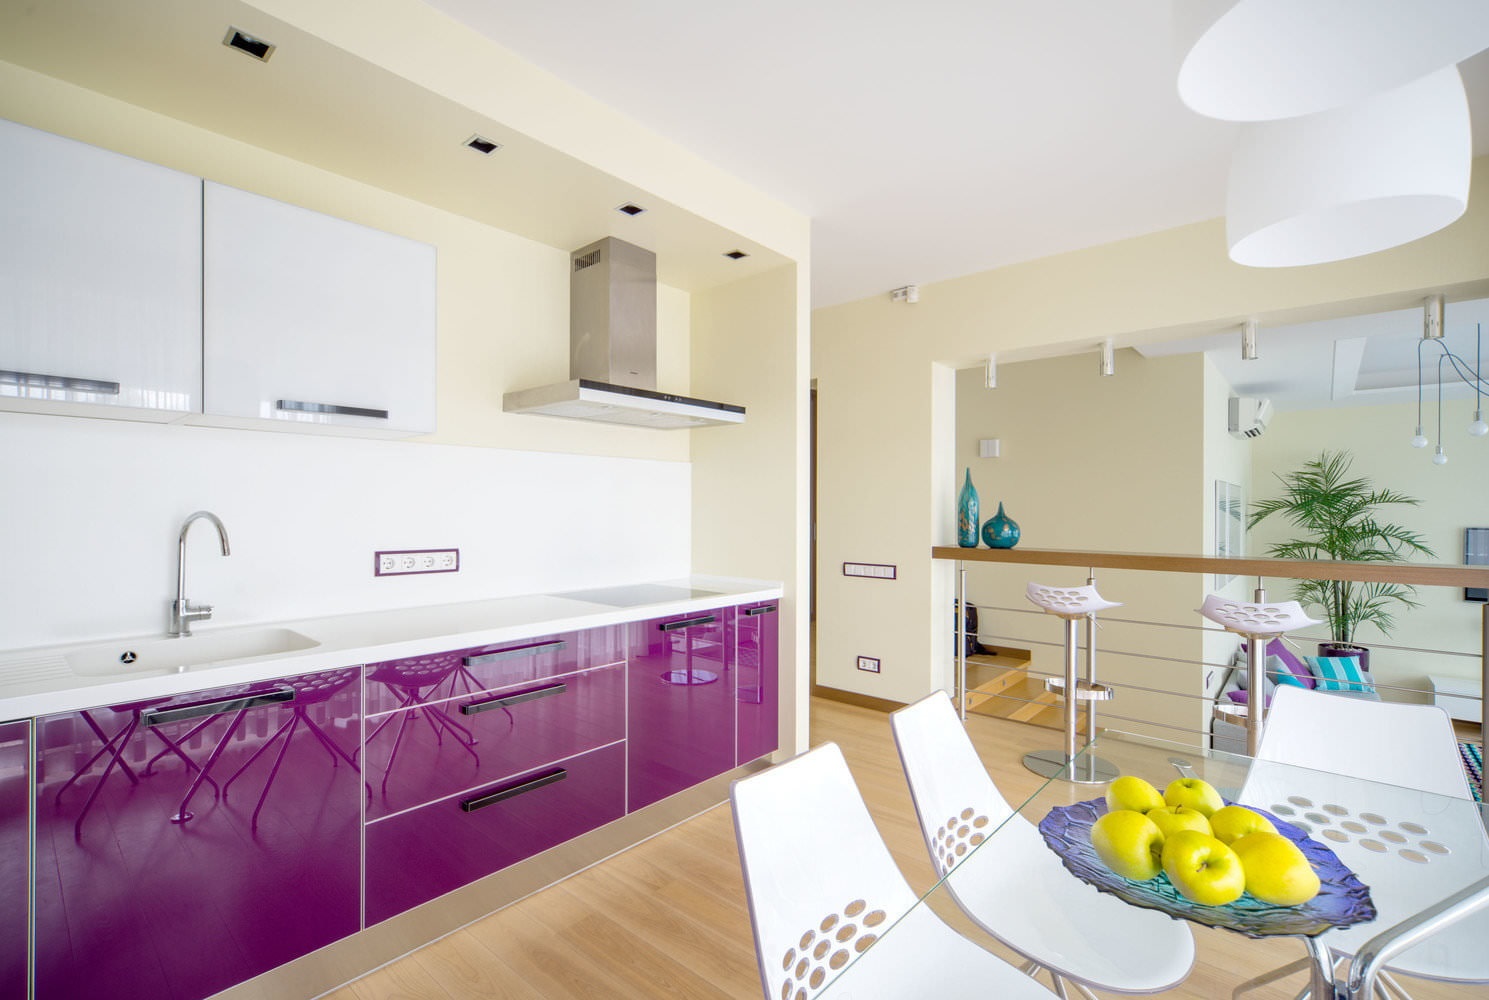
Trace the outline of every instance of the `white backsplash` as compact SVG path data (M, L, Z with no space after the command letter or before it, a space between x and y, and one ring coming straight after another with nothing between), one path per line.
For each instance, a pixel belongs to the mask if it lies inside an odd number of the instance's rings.
M691 468L687 463L487 449L0 412L0 650L164 631L175 588L176 541L183 518L199 508L217 513L228 529L233 555L220 557L210 523L194 524L187 545L187 597L216 607L212 625L243 624L677 577L690 573ZM375 550L459 547L460 573L378 578L372 573Z

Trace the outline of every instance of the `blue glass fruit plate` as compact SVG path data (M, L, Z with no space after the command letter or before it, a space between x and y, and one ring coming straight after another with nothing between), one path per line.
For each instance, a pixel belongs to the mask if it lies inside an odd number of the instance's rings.
M1091 843L1091 827L1107 810L1104 799L1096 799L1053 808L1038 825L1046 844L1060 857L1065 867L1077 878L1134 906L1155 909L1208 926L1222 928L1255 938L1279 935L1316 935L1332 928L1341 928L1373 920L1377 915L1368 888L1329 848L1307 836L1301 829L1261 809L1247 806L1270 819L1278 831L1301 849L1321 880L1320 892L1309 902L1295 906L1278 906L1261 902L1249 894L1223 907L1196 904L1183 897L1163 872L1148 882L1131 881L1113 873L1099 858Z

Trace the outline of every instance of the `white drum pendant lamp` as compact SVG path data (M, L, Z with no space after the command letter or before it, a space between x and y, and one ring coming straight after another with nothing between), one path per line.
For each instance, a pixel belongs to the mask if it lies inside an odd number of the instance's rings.
M1457 220L1467 208L1472 154L1468 105L1457 67L1449 67L1390 91L1351 105L1303 117L1242 125L1231 163L1226 217L1229 254L1236 263L1258 267L1287 267L1331 262L1380 251L1427 236Z
M1178 93L1187 106L1204 115L1230 121L1267 121L1319 112L1381 93L1460 62L1489 46L1489 3L1484 0L1238 0L1209 24L1190 49L1178 73ZM1179 0L1180 33L1190 37L1194 18L1209 18L1228 5L1220 0Z

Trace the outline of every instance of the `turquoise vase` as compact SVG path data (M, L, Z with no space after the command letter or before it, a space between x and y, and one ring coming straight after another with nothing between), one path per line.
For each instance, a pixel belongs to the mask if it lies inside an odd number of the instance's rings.
M970 478L970 467L966 471L965 479L958 498L958 545L962 547L975 548L978 543L979 515L980 515L978 494Z
M1006 515L1000 501L997 513L984 524L981 532L983 541L991 548L1009 549L1015 547L1020 538L1020 530L1018 524Z

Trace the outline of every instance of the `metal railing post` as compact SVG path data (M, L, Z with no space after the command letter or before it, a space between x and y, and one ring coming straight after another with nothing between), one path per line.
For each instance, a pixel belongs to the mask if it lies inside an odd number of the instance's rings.
M958 562L959 590L956 629L958 675L957 680L959 716L964 723L967 717L966 652L967 647L965 626L967 615L967 572L962 563Z
M1266 647L1270 640L1250 634L1247 645L1247 676L1249 695L1247 703L1247 755L1253 758L1257 756L1263 731L1266 706L1264 671ZM1266 602L1266 590L1259 585L1254 592L1254 600L1258 605Z

